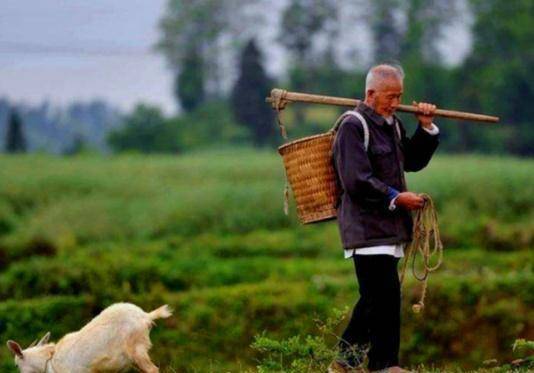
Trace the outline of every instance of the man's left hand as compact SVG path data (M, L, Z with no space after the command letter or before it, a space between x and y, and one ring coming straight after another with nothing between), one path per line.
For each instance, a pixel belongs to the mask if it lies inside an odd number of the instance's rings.
M420 103L413 101L413 105L418 109L418 111L424 114L416 114L420 125L428 129L431 129L435 110L436 110L436 106L432 104L420 102Z

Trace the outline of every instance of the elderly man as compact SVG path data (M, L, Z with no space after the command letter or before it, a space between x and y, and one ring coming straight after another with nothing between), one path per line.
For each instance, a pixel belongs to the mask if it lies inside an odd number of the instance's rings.
M366 351L369 360L368 369L372 371L403 372L399 365L400 323L400 310L401 298L397 264L403 253L404 245L411 240L412 224L411 210L421 209L425 202L420 196L407 190L404 171L420 171L428 164L439 143L439 129L432 123L435 106L427 103L415 104L422 114L417 115L419 126L411 138L407 137L403 125L394 114L401 101L404 74L400 66L383 64L372 67L367 75L365 100L355 109L361 116L347 116L340 125L334 145L334 163L341 192L338 208L338 223L346 258L353 258L359 286L360 298L354 309L351 319L339 343L340 357L329 366L329 372L351 372L361 365Z

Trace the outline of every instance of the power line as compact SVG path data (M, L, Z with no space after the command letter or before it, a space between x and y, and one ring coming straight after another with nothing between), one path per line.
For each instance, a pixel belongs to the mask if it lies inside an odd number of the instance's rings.
M49 54L64 55L93 56L145 56L155 54L151 50L143 49L137 49L121 47L114 48L110 47L105 48L101 47L93 48L89 47L67 46L57 46L40 44L5 41L0 41L0 54L42 54L51 55Z

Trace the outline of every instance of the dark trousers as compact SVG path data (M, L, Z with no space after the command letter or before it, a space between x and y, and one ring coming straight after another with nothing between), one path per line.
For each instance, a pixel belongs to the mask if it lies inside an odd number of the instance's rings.
M360 297L353 311L351 319L343 334L339 345L340 349L347 357L349 364L354 365L359 365L358 357L349 352L361 350L362 346L370 344L368 370L378 370L399 365L400 325L400 307L401 301L400 286L397 268L399 259L389 255L355 255L353 259L355 264L356 276L358 280Z

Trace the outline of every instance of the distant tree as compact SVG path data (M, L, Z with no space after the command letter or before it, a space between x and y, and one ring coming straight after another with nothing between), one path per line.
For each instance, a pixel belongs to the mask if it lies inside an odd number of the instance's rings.
M186 151L195 149L217 148L238 145L251 144L252 138L248 127L238 124L231 110L231 104L226 100L222 101L213 100L200 106L193 112L184 114L178 117L170 118L168 122L168 126L177 132L181 151Z
M57 106L45 101L38 105L20 104L16 106L18 113L23 113L23 134L27 142L27 151L36 150L58 154L63 154L66 149L66 144L71 144L77 134L83 133L85 142L94 151L105 151L109 150L106 144L106 137L110 130L117 127L121 119L121 115L119 109L104 101L97 100L89 102L74 101L64 106ZM0 134L7 134L7 130L11 108L16 105L7 99L0 99ZM5 137L2 137L2 150L6 149Z
M250 18L257 18L248 9L260 1L256 0L174 0L168 2L168 7L160 23L162 35L157 47L165 56L175 75L175 89L176 97L182 107L187 110L211 99L216 100L220 99L224 94L222 80L227 74L223 60L230 54L237 52L237 44L233 41L239 41L247 34L246 30L253 30L257 24ZM180 88L180 84L185 84L184 88ZM193 93L197 98L192 99Z
M88 150L88 146L86 141L83 135L82 134L79 134L75 135L74 139L71 145L66 148L63 153L65 155L75 155L80 154Z
M179 100L183 109L188 112L195 110L205 100L204 64L203 57L195 47L191 47L184 57L182 68L177 75L175 82L175 93Z
M308 91L309 83L312 79L312 68L317 66L318 61L314 53L315 42L318 36L328 34L328 27L336 24L337 18L338 3L334 0L290 0L282 15L281 24L278 38L281 44L286 48L290 55L291 59L291 66L289 69L289 75L291 88L297 91ZM295 106L295 121L301 123L305 121L305 117L304 112L300 106Z
M458 14L458 3L463 0L368 0L369 11L368 17L368 25L371 32L373 56L374 62L393 61L401 61L406 64L419 63L441 64L440 53L438 46L446 26L450 24ZM351 3L352 9L361 8L360 2Z
M167 122L159 108L141 104L135 108L133 112L124 119L122 127L110 133L108 139L109 144L113 150L117 152L128 151L138 151L143 153L166 152L176 152L180 150L180 145L176 129Z
M220 35L227 27L227 14L224 2L213 0L201 0L197 1L178 0L168 2L168 8L160 23L160 27L162 31L162 36L157 48L163 52L175 74L175 95L180 105L184 110L189 111L205 100L207 96L207 84L219 78L214 71L219 66L210 64L211 53L217 50L217 41ZM217 81L213 85L218 86ZM185 87L179 87L183 83Z
M521 155L534 155L534 149L532 145L534 134L531 123L534 113L534 106L530 103L534 101L534 59L533 49L534 31L534 3L530 0L517 0L512 2L504 0L470 0L475 18L473 29L473 46L472 51L461 68L462 87L459 93L463 101L470 102L472 109L500 115L502 122L508 125L499 132L492 130L494 134L508 139L508 150ZM471 129L478 134L483 132L479 129ZM475 139L475 133L470 134Z
M22 153L26 152L26 141L23 130L22 126L22 122L19 114L16 109L12 108L10 112L8 120L8 125L6 133L5 148L6 152L11 153Z
M450 24L458 14L458 0L402 0L401 9L406 20L404 36L401 45L401 53L400 57L402 61L411 63L420 62L440 64L440 53L438 46L446 26Z
M262 145L273 143L273 139L276 133L273 111L265 102L265 97L269 94L272 84L265 71L262 64L262 56L253 38L246 45L242 52L239 65L239 76L233 89L232 94L232 106L235 117L239 123L249 128L252 134L255 145Z
M280 42L290 53L293 58L293 63L304 66L309 66L314 63L312 56L315 38L319 35L324 34L328 32L328 27L336 22L337 18L337 3L333 0L289 0L289 3L282 15L281 26L279 37Z
M375 61L387 61L400 60L401 45L403 37L403 33L398 21L394 18L400 14L401 0L374 0L370 2L371 13L370 20L370 27L373 37L373 49Z

